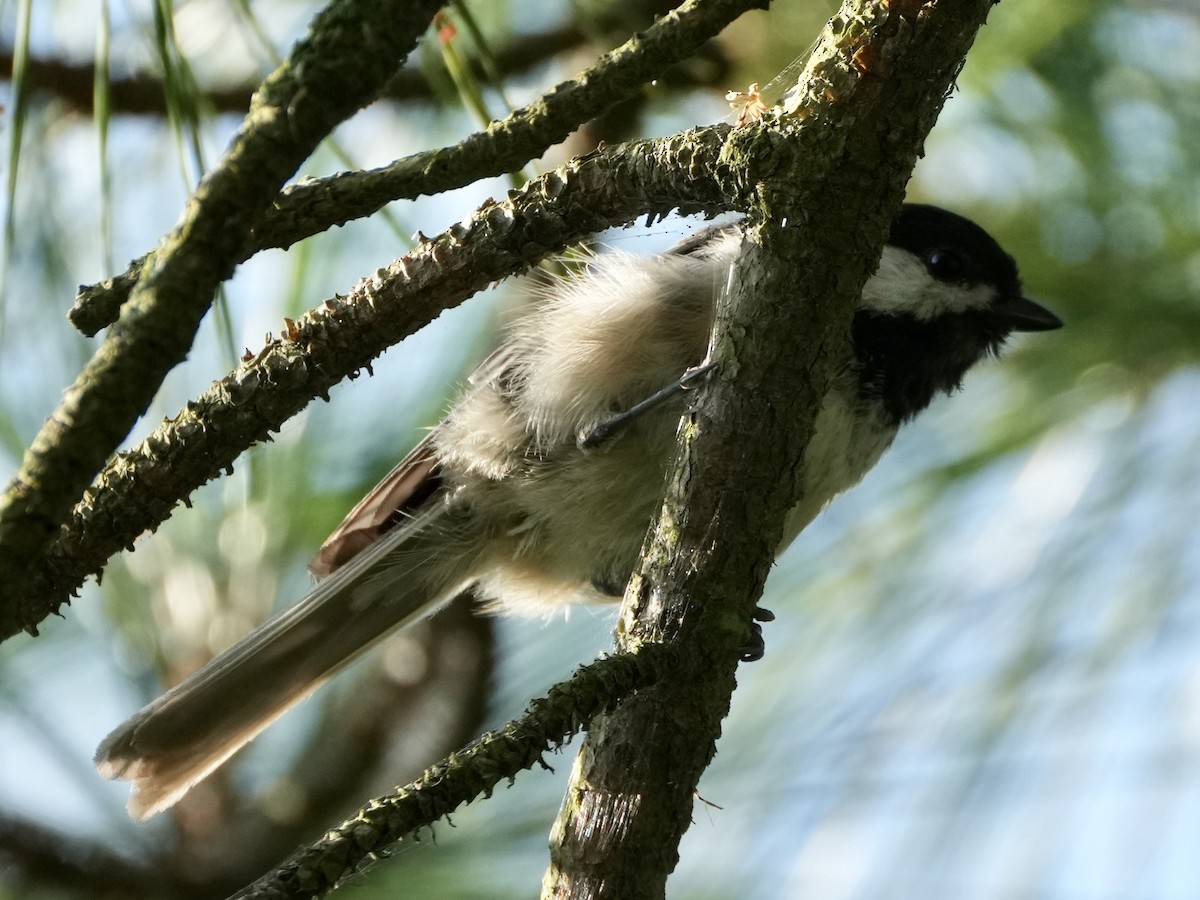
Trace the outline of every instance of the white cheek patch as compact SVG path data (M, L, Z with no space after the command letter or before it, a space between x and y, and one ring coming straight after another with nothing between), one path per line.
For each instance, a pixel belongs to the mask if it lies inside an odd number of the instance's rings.
M904 313L921 320L928 320L943 315L987 308L995 299L995 290L991 286L950 284L934 279L919 259L907 251L886 245L877 271L864 286L862 301L863 308L889 314Z

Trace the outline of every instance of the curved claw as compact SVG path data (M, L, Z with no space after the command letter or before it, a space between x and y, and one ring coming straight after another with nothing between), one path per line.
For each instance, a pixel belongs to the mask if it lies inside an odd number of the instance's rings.
M763 635L761 623L774 621L776 617L773 612L757 605L752 614L751 635L742 649L740 660L744 662L753 662L762 659L765 654L765 640Z

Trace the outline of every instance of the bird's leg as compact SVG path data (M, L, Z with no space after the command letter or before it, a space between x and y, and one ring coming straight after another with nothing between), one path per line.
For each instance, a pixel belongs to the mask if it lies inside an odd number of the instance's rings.
M745 662L759 661L765 654L765 642L762 631L761 623L774 621L775 615L770 611L757 605L752 615L752 633L746 644L742 649L740 659Z
M705 376L715 367L715 363L707 363L687 370L678 380L622 412L617 413L588 428L581 430L577 437L577 445L582 449L593 449L612 438L647 411L689 389L696 381Z

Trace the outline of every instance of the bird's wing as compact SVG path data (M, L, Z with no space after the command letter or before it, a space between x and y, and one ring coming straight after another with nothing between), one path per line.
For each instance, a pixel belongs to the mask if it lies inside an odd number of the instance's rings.
M439 491L442 485L435 455L437 431L435 427L371 490L367 493L325 540L308 566L310 571L316 578L324 578L335 572L396 525L415 514ZM514 366L514 348L506 345L498 349L479 365L469 377L471 383L501 382L511 374Z
M394 526L415 511L441 487L433 452L434 433L431 432L360 501L325 540L309 565L310 573L319 578L327 577L347 563Z

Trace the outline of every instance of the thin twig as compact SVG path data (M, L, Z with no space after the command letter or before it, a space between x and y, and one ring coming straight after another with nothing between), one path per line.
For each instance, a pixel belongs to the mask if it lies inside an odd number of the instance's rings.
M50 95L77 112L89 116L93 115L95 64L91 61L79 63L48 57L29 58L26 73L29 90ZM588 38L574 22L566 22L557 27L538 33L514 35L495 51L496 64L506 75L520 75L560 53L582 45ZM163 117L167 112L162 81L157 75L141 72L109 80L111 114ZM380 91L380 98L393 101L432 101L435 96L424 73L410 65L397 72ZM206 107L216 114L245 114L257 85L231 84L200 88ZM12 53L0 51L0 79L7 78L12 70Z
M295 900L321 897L364 864L374 860L391 845L481 796L489 796L496 785L538 764L545 766L543 754L562 745L595 717L635 691L657 682L668 670L675 655L661 647L648 645L636 653L603 658L579 669L569 680L551 688L545 697L532 701L523 716L484 736L429 769L418 780L372 802L310 846L300 849L279 867L235 895L234 900Z
M262 84L246 120L220 163L201 182L178 224L156 252L155 263L144 273L121 320L84 369L28 449L18 473L0 499L0 581L7 591L0 609L0 635L30 630L52 609L30 596L30 560L42 557L73 506L155 396L166 374L185 357L218 285L233 273L250 229L282 185L335 125L372 100L425 28L439 0L331 0L285 63Z
M764 0L689 0L645 31L604 56L579 76L560 84L529 105L453 146L417 153L377 169L342 173L293 185L284 190L256 224L241 252L242 261L267 248L285 248L300 240L377 211L389 202L447 191L489 177L516 171L568 136L576 128L625 99L673 65L694 53L700 46L746 10L765 5ZM82 287L68 318L85 334L93 335L115 320L147 257L132 261L127 271L101 283Z

